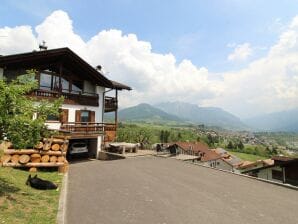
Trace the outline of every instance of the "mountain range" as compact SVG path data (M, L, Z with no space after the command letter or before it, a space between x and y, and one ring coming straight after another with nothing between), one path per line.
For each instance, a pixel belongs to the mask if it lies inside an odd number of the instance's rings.
M118 115L118 119L121 121L154 123L181 124L203 124L207 126L214 126L230 130L239 130L262 131L275 131L298 132L298 109L267 114L243 120L232 114L220 108L214 107L200 107L194 104L182 102L165 102L154 105L154 106L144 103L139 104L139 105L119 110ZM113 116L109 115L105 118L109 119Z
M298 132L298 109L291 109L293 110L281 111L283 112L278 112L267 114L262 115L247 119L243 121L249 126L255 130L260 131L275 131L294 132Z
M145 103L144 103L139 104L139 105L123 109L118 112L118 119L121 121L140 122L161 123L184 123L185 121L181 118L175 115L169 114L157 108Z
M248 128L239 118L228 112L220 108L214 107L200 107L194 104L187 103L183 102L163 102L154 106L166 112L180 117L184 120L192 123L199 124L203 124L209 126L216 126L227 129L238 130L242 130Z

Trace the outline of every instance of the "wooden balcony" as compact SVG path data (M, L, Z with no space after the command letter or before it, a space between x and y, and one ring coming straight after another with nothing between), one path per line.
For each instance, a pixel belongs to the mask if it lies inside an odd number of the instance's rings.
M94 106L98 106L98 100L99 98L97 94L86 93L80 94L82 93L73 93L63 92L53 91L38 89L33 91L29 94L29 95L34 97L38 99L49 99L49 100L58 98L61 96L65 97L64 98L64 103L67 104L74 104L83 105Z
M105 97L105 112L109 112L116 111L118 108L118 103L117 98L113 97Z
M112 132L116 133L116 125L112 123L106 123L86 122L68 122L66 123L62 123L59 131L65 135L67 135L73 138L79 137L84 138L97 137L97 136L102 134L106 134L106 132Z

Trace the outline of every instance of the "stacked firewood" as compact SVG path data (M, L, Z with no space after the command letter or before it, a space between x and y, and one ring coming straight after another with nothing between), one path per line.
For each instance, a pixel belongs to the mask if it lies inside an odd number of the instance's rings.
M69 141L66 139L52 138L44 139L37 144L33 149L21 149L17 150L13 149L8 149L4 150L4 154L1 158L2 166L21 167L29 167L33 168L40 167L62 167L69 163L66 161L66 155L68 148ZM31 169L32 172L35 169Z

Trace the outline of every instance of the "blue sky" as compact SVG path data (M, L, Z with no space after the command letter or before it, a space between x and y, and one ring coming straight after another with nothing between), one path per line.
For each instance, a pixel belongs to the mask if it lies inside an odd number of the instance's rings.
M8 54L29 51L36 48L41 41L45 40L50 48L69 47L93 65L102 64L109 78L125 83L133 87L134 91L121 94L121 108L144 102L153 104L165 101L183 101L199 105L220 107L242 118L273 112L298 108L298 0L204 0L175 1L163 0L140 1L134 0L69 1L63 0L2 0L0 7L0 54Z
M11 0L2 0L0 8L0 26L12 26L27 24L34 26L40 23L54 10L61 9L67 12L74 22L75 31L79 33L83 39L87 40L101 30L114 28L119 29L126 33L135 33L139 39L151 42L154 51L161 53L172 52L179 61L186 58L191 60L195 65L208 67L209 70L219 72L241 68L245 63L234 63L227 60L227 56L234 50L226 46L230 44L241 44L249 41L256 49L251 59L261 56L265 53L267 48L276 42L283 25L287 24L298 11L298 1L292 0L274 0L270 1L264 0L190 0L186 1L152 0L148 1L140 0L127 0L77 1L55 0L46 1L32 0L27 1Z

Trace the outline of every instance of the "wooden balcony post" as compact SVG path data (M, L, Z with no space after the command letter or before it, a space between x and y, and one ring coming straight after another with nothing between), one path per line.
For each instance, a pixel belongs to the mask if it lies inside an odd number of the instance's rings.
M115 117L115 123L117 129L118 117L118 105L117 106L116 104ZM118 90L116 88L116 95L115 93L116 97L115 95L116 103L117 104L118 104Z
M62 79L61 78L63 74L63 65L64 64L60 63L59 68L59 94L61 97L62 91Z

